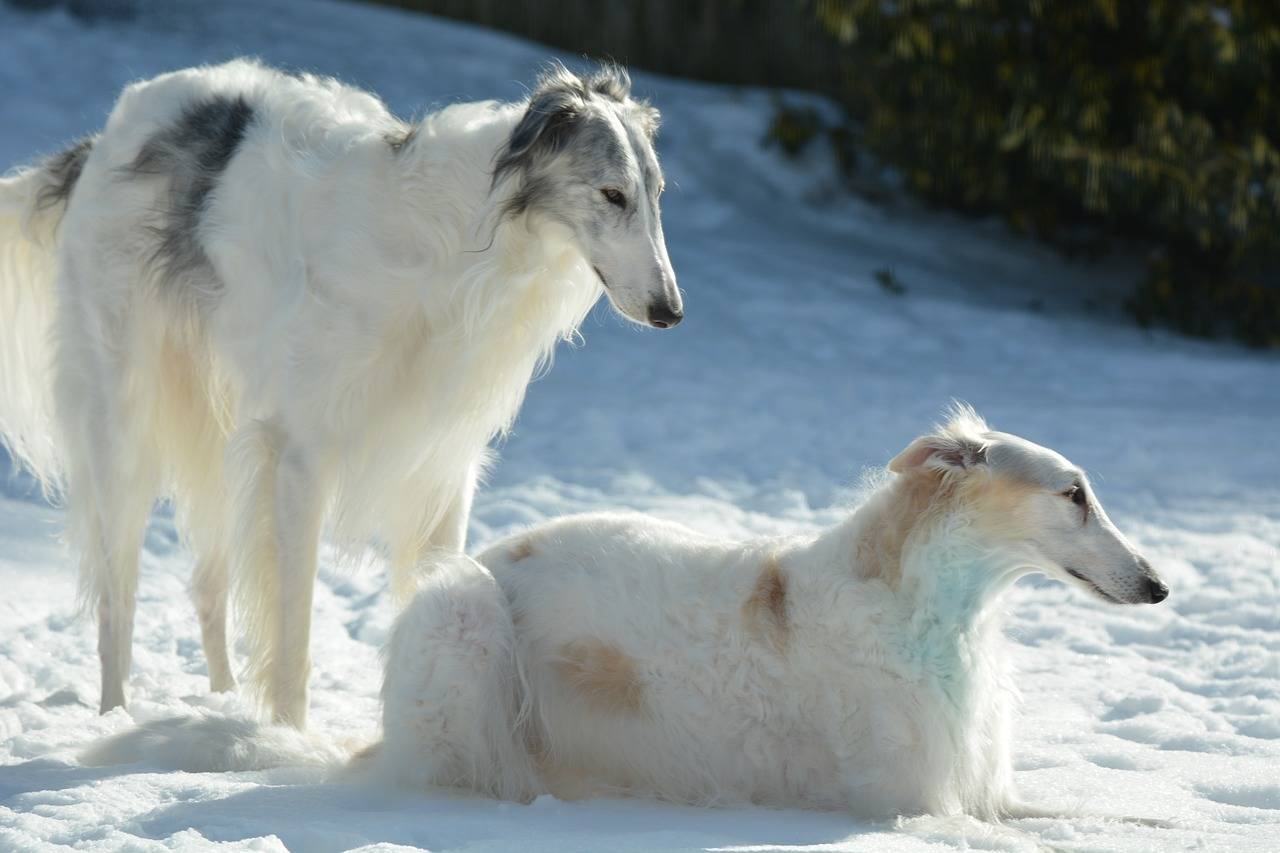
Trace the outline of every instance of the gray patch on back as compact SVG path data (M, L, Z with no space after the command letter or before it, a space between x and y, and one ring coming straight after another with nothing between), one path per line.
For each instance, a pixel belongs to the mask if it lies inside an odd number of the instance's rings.
M67 149L46 159L40 167L48 177L48 181L41 187L36 196L36 208L42 210L67 203L82 172L86 161L97 138L96 135L82 138Z
M161 213L161 223L154 228L159 241L152 260L160 265L167 280L209 271L210 264L199 238L199 225L218 180L234 155L254 117L254 109L243 96L217 95L209 99L187 106L173 126L157 133L148 140L127 170L130 175L164 177L169 179L168 205Z

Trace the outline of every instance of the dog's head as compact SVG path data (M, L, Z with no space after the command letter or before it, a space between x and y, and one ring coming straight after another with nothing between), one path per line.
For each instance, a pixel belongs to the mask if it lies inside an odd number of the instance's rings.
M1105 601L1126 604L1155 603L1166 599L1168 590L1150 564L1112 523L1094 493L1084 472L1058 453L1014 435L991 430L970 408L958 409L947 425L914 441L888 465L891 471L906 476L928 473L943 479L972 522L975 533L1002 550L1019 555L1029 563L1025 567L1082 587Z
M609 65L584 78L556 65L540 78L524 113L498 157L494 173L495 186L508 176L519 180L504 212L510 215L530 214L550 217L571 229L585 258L594 267L615 309L636 322L662 328L676 325L683 317L682 302L665 243L658 200L665 184L653 144L659 118L657 110L630 97L630 81L624 70Z

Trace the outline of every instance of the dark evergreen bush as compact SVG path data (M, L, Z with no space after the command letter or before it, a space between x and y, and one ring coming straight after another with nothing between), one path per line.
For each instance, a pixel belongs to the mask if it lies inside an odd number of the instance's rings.
M854 150L865 149L899 169L909 187L930 199L974 212L999 212L1019 227L1062 242L1086 233L1136 239L1152 246L1150 273L1127 303L1140 322L1168 322L1192 334L1229 332L1256 346L1280 345L1280 2L1226 0L815 0L816 15L843 47L844 70L841 97L854 119L842 136Z

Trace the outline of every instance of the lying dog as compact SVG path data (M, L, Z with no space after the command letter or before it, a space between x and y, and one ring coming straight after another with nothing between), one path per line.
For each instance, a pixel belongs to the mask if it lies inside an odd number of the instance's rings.
M1076 584L1109 603L1159 603L1169 589L1106 516L1081 470L1053 451L990 428L965 408L938 430L915 440L888 465L891 475L846 521L815 536L730 542L703 537L679 525L638 515L602 514L562 519L501 542L474 560L445 558L399 619L389 647L383 696L385 740L371 757L392 775L412 784L461 786L524 801L546 790L564 799L625 792L693 803L735 801L848 810L863 816L966 813L991 820L1014 812L1010 750L1011 687L996 601L1018 577L1036 571Z

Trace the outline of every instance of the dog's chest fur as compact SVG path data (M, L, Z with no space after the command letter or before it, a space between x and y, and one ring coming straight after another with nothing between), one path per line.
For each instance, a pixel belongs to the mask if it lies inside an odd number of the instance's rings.
M530 378L549 358L557 342L576 327L598 296L599 286L579 255L566 246L529 248L545 257L516 258L483 271L464 285L475 290L449 302L431 301L406 312L408 316L388 327L378 358L368 365L362 378L349 384L348 418L353 427L339 479L340 486L334 521L339 538L356 540L372 531L387 539L394 558L400 549L410 556L438 518L438 512L469 475L491 440L509 427L521 404ZM462 298L484 305L478 317L466 317Z

